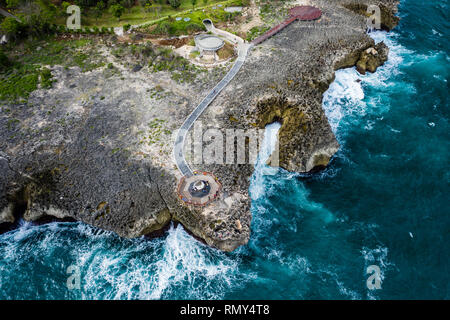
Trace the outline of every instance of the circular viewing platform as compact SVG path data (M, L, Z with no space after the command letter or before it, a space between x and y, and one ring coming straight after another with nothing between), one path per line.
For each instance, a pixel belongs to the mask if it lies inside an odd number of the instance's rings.
M179 197L181 201L188 205L199 206L205 206L215 200L219 196L222 186L216 177L212 173L206 172L194 171L194 174L191 176L186 176L182 177L179 183L177 191Z
M202 34L195 37L194 40L197 47L200 51L201 52L210 52L212 53L217 51L223 47L225 43L222 39L214 35L204 34Z

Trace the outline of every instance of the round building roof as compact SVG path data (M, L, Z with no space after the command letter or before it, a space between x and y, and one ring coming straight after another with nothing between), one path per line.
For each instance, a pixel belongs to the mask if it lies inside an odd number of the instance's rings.
M211 51L216 51L220 49L225 45L224 40L214 35L204 34L195 37L195 42L198 48L202 50Z

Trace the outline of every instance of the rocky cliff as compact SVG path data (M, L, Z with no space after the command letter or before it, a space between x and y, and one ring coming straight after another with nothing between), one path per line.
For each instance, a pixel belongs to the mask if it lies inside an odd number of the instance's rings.
M248 188L254 168L252 164L232 165L190 163L191 168L213 172L224 186L220 198L204 208L188 207L178 199L176 188L180 176L172 157L172 134L220 77L206 77L209 81L176 82L167 71L151 73L148 67L132 71L125 66L119 66L116 73L111 73L107 67L83 73L78 69L55 66L50 69L56 81L52 89L40 89L32 93L27 102L4 106L0 118L0 222L6 228L22 215L25 220L38 221L47 216L79 220L130 238L149 234L162 229L171 221L179 222L194 235L212 246L225 251L231 251L247 242L250 236L251 215ZM382 44L376 45L366 33L365 7L369 4L379 4L382 9L382 26L387 29L394 27L397 2L392 0L368 1L335 0L331 1L307 1L323 10L322 19L312 22L295 22L277 35L253 49L241 71L199 119L205 126L221 130L261 128L277 120L282 124L279 134L279 166L291 171L308 172L326 167L339 147L321 107L323 93L333 80L335 70L355 66L362 72L373 71L387 59L387 48ZM104 60L113 61L108 51L112 48L104 48Z

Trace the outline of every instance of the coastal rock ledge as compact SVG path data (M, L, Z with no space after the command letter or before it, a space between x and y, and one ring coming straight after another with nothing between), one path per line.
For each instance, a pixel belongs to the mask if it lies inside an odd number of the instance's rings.
M175 82L167 71L152 73L145 67L137 72L124 66L118 66L116 75L107 66L84 73L77 67L53 66L51 72L56 81L51 89L40 89L33 92L26 103L13 104L5 102L0 115L0 225L5 231L21 218L31 221L49 221L51 217L57 220L80 221L116 233L122 237L131 238L160 233L172 221L182 224L193 236L220 250L231 251L247 243L250 237L251 203L248 191L254 165L225 165L188 163L194 169L214 173L223 186L220 197L204 208L188 207L177 196L177 184L181 177L172 156L172 134L214 85L213 81ZM262 128L276 121L281 123L279 134L279 166L289 171L312 172L326 167L339 147L322 108L322 96L334 78L334 72L339 69L356 66L360 73L372 72L387 59L387 47L382 43L376 45L366 32L367 5L378 4L382 11L382 28L391 30L399 20L395 17L398 2L393 0L332 0L306 1L321 9L323 14L319 21L295 22L267 41L252 49L242 69L198 120L204 125L222 130ZM107 60L112 58L106 46L101 50Z

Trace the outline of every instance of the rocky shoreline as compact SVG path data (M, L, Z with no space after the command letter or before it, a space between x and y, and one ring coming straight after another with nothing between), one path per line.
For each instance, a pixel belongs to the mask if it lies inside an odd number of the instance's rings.
M240 165L190 164L191 168L213 172L224 186L221 198L204 208L187 207L177 198L176 187L180 177L171 154L172 134L195 106L214 85L213 79L209 81L175 82L168 72L146 73L145 69L132 71L124 67L117 67L117 74L106 74L107 68L82 73L78 68L53 67L51 71L57 81L51 90L40 89L32 93L27 103L8 106L13 112L2 112L0 118L0 226L9 226L21 216L28 221L52 218L78 220L129 238L156 233L173 221L179 222L191 233L211 246L224 251L231 251L247 243L250 236L251 206L248 190L254 168L252 164ZM324 11L320 21L294 23L273 38L253 49L238 75L198 120L220 130L262 128L276 120L282 124L279 134L280 167L290 171L309 172L326 167L339 147L321 107L323 93L333 80L335 70L356 66L360 73L373 72L387 60L388 48L382 43L376 45L366 33L365 8L371 4L379 4L382 12L382 28L391 30L399 20L395 17L398 1L341 0L337 1L306 1ZM112 59L106 52L105 59Z

